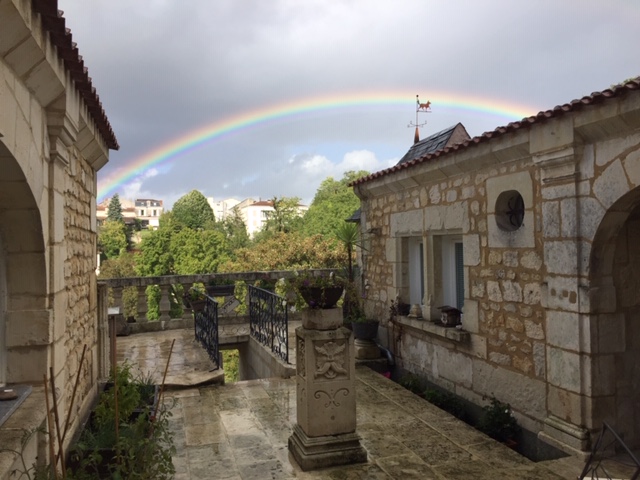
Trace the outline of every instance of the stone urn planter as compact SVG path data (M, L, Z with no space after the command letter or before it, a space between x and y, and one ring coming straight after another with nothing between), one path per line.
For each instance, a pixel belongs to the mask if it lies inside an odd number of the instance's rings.
M299 292L309 307L314 308L326 309L335 307L343 292L343 286L330 286L328 287L300 287Z
M351 325L355 340L375 340L377 336L379 321L377 320L365 320L367 321L352 322Z

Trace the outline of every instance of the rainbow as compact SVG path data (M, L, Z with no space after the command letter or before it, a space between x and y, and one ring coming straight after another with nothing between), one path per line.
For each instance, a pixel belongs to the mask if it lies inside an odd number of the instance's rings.
M271 105L248 111L209 124L188 132L132 160L125 166L98 180L98 202L116 192L120 187L141 177L148 169L160 166L197 147L237 131L269 122L310 112L337 110L353 107L408 105L408 113L412 111L415 93L401 92L377 92L375 93L354 93L335 95L328 95L302 99ZM431 100L433 108L457 109L500 117L509 121L517 120L538 112L534 107L485 97L443 92L432 92L422 96L422 101Z

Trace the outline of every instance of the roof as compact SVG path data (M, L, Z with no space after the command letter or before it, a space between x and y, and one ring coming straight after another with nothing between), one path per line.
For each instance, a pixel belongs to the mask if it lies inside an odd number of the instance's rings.
M250 206L262 206L273 207L274 205L272 201L263 200L265 201L260 200L262 201L257 201L251 204Z
M459 123L434 134L414 144L404 156L399 160L398 165L415 159L418 159L428 154L430 154L449 146L449 143L453 136L455 130L462 128L465 135L463 138L468 140L470 138L464 127L461 123Z
M432 153L428 153L421 157L401 163L389 168L358 179L350 183L349 186L356 186L410 167L433 160L451 153L469 148L489 141L495 138L524 128L528 128L535 124L541 123L588 106L602 103L612 98L619 97L631 91L640 90L640 76L599 92L594 92L588 95L565 104L557 106L550 110L542 111L537 114L495 129L457 144L443 148Z
M72 41L71 29L66 28L63 12L57 8L58 0L32 0L32 9L41 16L43 28L48 32L52 43L56 47L59 57L63 60L65 68L69 73L74 82L77 89L108 148L114 150L119 150L119 145L101 103L95 88L92 84L92 80L89 76L82 57L79 53L76 43Z

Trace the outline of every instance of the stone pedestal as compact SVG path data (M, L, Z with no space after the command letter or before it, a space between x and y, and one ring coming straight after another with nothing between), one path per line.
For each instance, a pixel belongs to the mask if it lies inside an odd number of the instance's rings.
M340 309L310 310L311 317L303 320L303 326L296 329L297 383L297 423L289 440L289 450L304 471L366 461L367 457L366 450L361 446L359 437L356 433L356 404L354 344L350 330L340 326L342 322L342 313ZM311 325L316 328L304 328Z
M359 360L369 360L376 359L380 358L380 349L376 343L372 340L355 339L354 344L354 348L355 358Z

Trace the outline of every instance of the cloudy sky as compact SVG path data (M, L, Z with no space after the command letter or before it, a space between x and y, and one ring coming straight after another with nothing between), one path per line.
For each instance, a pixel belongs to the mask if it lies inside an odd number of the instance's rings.
M362 169L374 172L394 164L412 144L416 94L432 103L432 113L419 115L422 138L461 121L473 136L639 75L638 33L640 26L640 4L635 0L465 0L253 0L58 0L118 139L121 150L111 152L110 162L98 173L100 198L116 191L127 198L159 198L169 205L194 188L217 200L229 198L297 196L309 204L320 182L327 177L341 178L344 171Z

